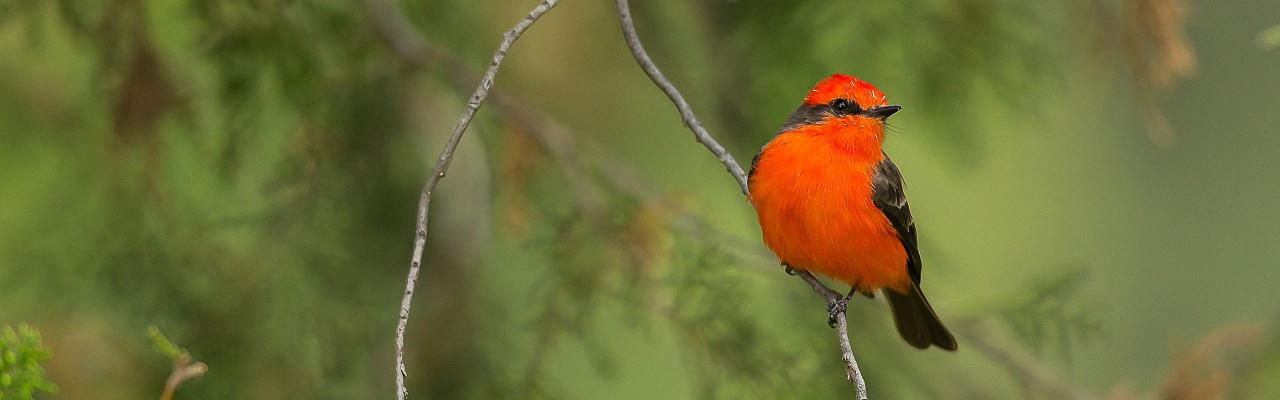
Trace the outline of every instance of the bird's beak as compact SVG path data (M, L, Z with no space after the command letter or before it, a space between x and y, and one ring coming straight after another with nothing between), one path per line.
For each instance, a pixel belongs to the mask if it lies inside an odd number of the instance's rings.
M887 118L900 110L902 106L894 105L885 105L871 108L863 112L863 115L869 117L883 120Z

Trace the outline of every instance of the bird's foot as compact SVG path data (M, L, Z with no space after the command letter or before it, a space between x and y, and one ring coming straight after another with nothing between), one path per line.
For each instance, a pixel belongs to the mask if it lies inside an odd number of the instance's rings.
M832 328L836 328L837 316L847 311L846 310L849 299L850 298L846 297L831 303L826 307L829 314L828 325Z
M797 270L789 265L785 264L783 264L784 268L784 272L789 275L794 276L798 274L798 270Z
M856 287L852 287L846 296L834 302L830 303L827 308L829 315L828 323L830 327L835 328L838 315L846 312L848 304L857 291Z

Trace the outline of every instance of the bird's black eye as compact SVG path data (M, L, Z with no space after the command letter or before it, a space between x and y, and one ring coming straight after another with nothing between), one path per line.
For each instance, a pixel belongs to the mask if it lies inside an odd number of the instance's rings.
M833 100L830 104L830 108L837 113L844 114L850 114L858 112L858 106L854 103L846 99L841 98Z

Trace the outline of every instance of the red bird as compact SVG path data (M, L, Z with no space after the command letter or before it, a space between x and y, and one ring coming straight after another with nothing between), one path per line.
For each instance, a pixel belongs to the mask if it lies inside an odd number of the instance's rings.
M848 296L832 310L833 320L854 293L861 292L869 296L881 288L887 296L898 332L912 346L923 349L932 345L954 352L957 342L932 309L920 288L922 264L917 245L916 229L903 189L903 179L897 167L882 150L885 120L902 107L887 104L883 93L869 83L838 73L818 83L773 139L754 158L749 179L750 198L758 217L764 241L785 266L830 277L852 286Z

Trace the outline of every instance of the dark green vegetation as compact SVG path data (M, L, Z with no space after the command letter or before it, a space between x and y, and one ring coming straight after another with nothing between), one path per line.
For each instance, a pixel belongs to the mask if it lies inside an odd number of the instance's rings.
M1065 392L1194 398L1271 398L1280 394L1280 344L1272 327L1278 311L1280 191L1280 114L1271 111L1280 88L1280 54L1257 35L1280 22L1271 0L1192 5L1182 21L1173 0L871 2L665 1L633 3L640 33L656 61L688 97L710 130L744 162L770 137L815 81L833 72L848 72L876 84L905 109L896 115L888 147L904 174L921 235L925 286L938 313L956 330L960 353L914 352L895 335L885 304L858 300L850 307L851 337L873 398L1058 398ZM416 200L423 179L500 35L535 2L405 1L394 5L434 48L425 60L396 55L361 1L0 0L0 324L31 323L53 355L42 364L62 398L136 399L159 395L173 362L156 354L144 332L153 324L209 366L208 374L184 383L176 398L387 398L393 395L392 334L410 252ZM849 393L821 300L762 252L752 213L721 166L690 139L670 105L637 68L622 43L610 1L569 1L547 15L515 46L497 82L510 104L482 108L433 204L431 233L408 339L410 389L415 398L833 398ZM545 117L553 119L572 142L550 141Z

